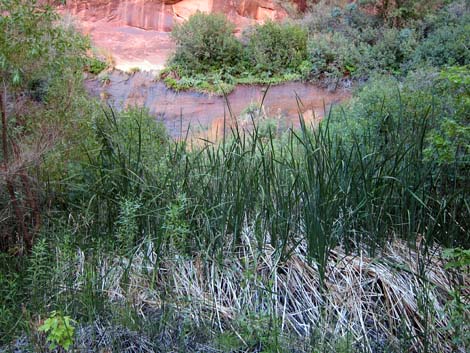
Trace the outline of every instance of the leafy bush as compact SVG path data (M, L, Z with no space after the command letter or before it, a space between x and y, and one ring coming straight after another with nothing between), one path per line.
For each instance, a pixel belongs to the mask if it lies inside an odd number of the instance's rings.
M414 158L413 164L408 165L409 169L423 173L420 177L427 186L427 193L422 197L434 197L433 208L447 207L452 208L456 223L451 227L458 227L459 222L463 228L469 227L466 202L468 196L470 163L469 154L470 138L468 106L468 89L465 83L468 79L468 69L458 69L455 84L449 80L447 70L442 73L433 69L412 73L402 82L390 77L380 76L362 89L343 114L336 113L330 124L331 129L342 136L343 142L353 147L358 136L368 136L366 145L378 147L385 160L402 149L418 145L421 151ZM468 243L468 236L461 234L458 242ZM367 147L364 154L375 153ZM439 237L440 241L447 242L446 237ZM401 180L411 185L415 182Z
M357 47L342 34L339 31L334 33L321 33L314 36L309 42L309 54L312 65L312 74L314 78L332 78L336 79L341 78L346 75L353 75L357 70L361 63L361 49Z
M313 8L314 15L307 15L303 22L312 31L309 43L309 51L310 59L313 65L312 78L321 80L339 79L345 76L351 76L356 78L367 77L373 72L399 72L409 60L413 53L418 41L418 36L414 28L407 28L399 29L382 25L378 20L355 4L350 4L342 8L329 7L321 3ZM327 23L316 18L318 10L317 6L327 12L326 17L331 19Z
M470 41L470 23L469 25L470 16L466 16L467 21L463 21L459 24L453 24L444 26L438 28L425 39L418 47L414 59L417 65L423 62L427 64L436 66L453 65L466 65L470 64L470 48L468 44Z
M32 249L34 237L38 233L41 223L43 194L41 189L44 184L35 182L43 170L42 165L52 151L64 151L69 143L79 137L84 139L84 123L81 115L88 111L85 107L89 104L89 98L85 100L81 83L89 41L61 22L57 14L43 2L32 0L1 0L0 7L0 82L2 88L0 95L0 108L2 119L2 148L0 158L5 169L11 171L0 175L0 207L15 216L2 218L0 230L0 248L19 246L20 251ZM57 153L53 166L55 170L63 166L66 159L65 154ZM20 110L17 103L21 101Z
M281 24L269 21L264 24L256 26L246 35L248 40L247 47L248 70L260 74L265 74L269 76L282 73L286 71L298 71L301 64L307 57L307 44L308 34L300 25L288 23Z
M378 18L385 22L393 25L399 27L410 21L422 18L427 14L442 5L446 1L440 0L402 0L394 1L372 0L360 0L360 5L367 9L376 13Z
M440 66L449 65L466 65L470 59L469 49L466 44L469 40L469 9L463 1L453 1L450 5L441 8L442 1L425 2L421 1L385 2L371 0L338 7L321 2L313 6L310 13L305 16L302 22L310 32L310 56L313 66L313 79L336 79L353 72L355 78L367 78L373 73L382 73L405 74L411 69L428 65ZM356 70L348 70L347 67L355 67Z
M364 69L375 70L381 72L398 72L404 64L408 62L416 47L417 43L416 32L412 29L406 28L401 30L394 28L384 28L377 42L370 50L368 57L365 58Z
M348 4L342 8L331 4L327 1L324 0L310 7L310 9L305 15L301 22L305 26L307 27L310 33L325 32L346 32L350 30L360 30L361 32L370 28L377 28L381 26L381 24L376 17L367 12L363 11L362 7L356 3L352 3Z
M442 113L434 128L430 133L428 139L429 146L426 151L429 160L433 160L441 165L446 166L454 165L461 172L470 172L470 128L469 124L470 118L470 66L465 67L450 67L441 71L439 75L434 81L435 94L446 98L447 104L441 106Z
M323 82L335 81L347 77L351 78L362 77L367 77L375 70L387 71L384 65L388 63L385 49L389 49L385 46L380 49L361 41L351 40L345 33L339 32L331 33L318 33L313 35L309 42L309 55L312 66L312 71L310 77L315 80L320 80ZM393 63L395 62L392 57L388 62ZM378 55L379 54L383 60L379 60Z
M242 52L241 43L233 36L234 26L228 22L226 18L223 14L207 14L200 12L193 15L185 22L174 27L172 36L176 43L176 51L170 62L179 67L184 73L193 74L204 73L216 71L229 72L233 70L237 65Z
M282 24L271 22L253 28L245 33L245 47L233 34L234 26L227 21L224 15L196 13L186 22L176 27L172 35L177 43L177 49L167 68L160 73L160 77L168 87L177 90L195 89L196 91L223 94L231 91L237 83L260 84L275 84L290 80L296 80L309 74L311 65L306 61L307 55L307 33L301 26L294 24Z
M91 73L92 74L97 75L107 68L107 63L97 58L91 57L93 58L88 58L86 67L87 71Z

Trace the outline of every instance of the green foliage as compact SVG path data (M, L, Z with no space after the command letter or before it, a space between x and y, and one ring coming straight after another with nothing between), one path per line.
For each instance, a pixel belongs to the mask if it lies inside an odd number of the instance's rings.
M255 73L263 75L270 76L283 73L287 71L298 72L300 66L307 57L307 40L308 34L302 27L296 24L286 23L282 24L271 21L269 21L264 24L253 27L247 36L247 55L249 70Z
M230 55L233 60L217 59L219 63L194 64L191 60L202 61L198 59L200 45L185 51L177 60L172 61L172 66L163 77L167 86L177 90L194 89L201 92L215 92L219 94L229 91L237 84L267 83L272 84L305 78L337 84L342 78L362 79L370 77L372 73L391 73L397 75L405 74L411 69L425 65L441 67L445 65L467 65L470 55L468 51L468 8L460 1L456 1L445 7L443 1L426 2L418 0L395 1L366 1L339 6L328 5L324 1L311 6L310 10L299 23L276 23L271 21L248 29L244 34L243 45L238 43L237 55ZM214 25L209 15L198 14L198 23L208 22L197 26L202 29ZM222 41L215 38L202 42L221 46ZM189 42L200 41L201 36L192 39L190 34L181 36ZM211 55L207 57L215 60L221 55ZM227 32L221 29L219 36ZM231 41L237 41L232 35ZM209 53L209 49L200 50Z
M17 268L21 268L21 264L17 259L13 259L6 254L0 252L0 337L0 345L8 343L8 338L14 336L16 332L25 328L22 322L20 302L23 302L23 295L24 281L22 273Z
M450 324L445 329L446 333L451 335L455 351L460 347L464 347L464 349L470 347L470 304L465 300L466 296L464 295L465 289L458 288L451 292L452 300L446 304L446 311L450 318ZM470 262L468 260L470 255L466 253L467 267ZM459 265L460 270L464 268L460 263Z
M94 58L88 58L87 61L86 70L92 74L97 75L107 68L107 63L98 59L93 57Z
M73 156L65 152L73 142L80 138L83 142L87 137L86 121L82 117L90 112L91 103L84 93L82 84L83 71L86 61L86 50L89 46L89 41L80 35L71 27L64 25L53 8L44 3L33 0L1 0L0 5L0 82L2 86L0 100L7 103L2 107L2 146L0 158L5 168L12 171L0 177L0 189L9 191L0 200L1 207L15 215L1 220L2 235L2 249L18 247L19 251L30 251L41 224L41 218L47 207L40 207L46 196L43 188L58 175L63 173L68 158ZM47 180L40 179L47 170Z
M465 250L460 248L450 248L443 251L443 257L448 260L448 263L446 264L446 268L450 269L455 268L464 268L470 266L470 249Z
M461 285L460 280L458 286L451 292L452 300L446 304L446 312L450 318L450 324L444 329L448 333L452 335L452 340L455 348L460 347L470 347L470 335L469 331L470 327L470 305L467 300L468 298L468 285ZM454 248L448 248L443 251L443 258L447 260L445 268L458 271L456 276L460 276L460 271L467 271L470 266L470 249Z
M310 60L313 66L311 73L315 79L327 78L339 79L345 76L354 75L361 64L361 54L360 49L353 44L349 39L339 32L333 33L320 33L313 36L309 43L309 50Z
M236 318L233 323L233 330L224 332L215 337L216 346L224 352L245 351L256 347L258 352L267 353L273 353L282 352L288 350L289 345L287 343L279 333L280 321L267 313L250 313Z
M185 218L185 214L187 206L187 201L184 194L178 194L175 200L167 206L167 209L165 213L164 222L162 228L165 233L165 242L182 253L190 254L193 247L191 243L193 241L190 237L190 231L188 222Z
M50 299L50 293L48 289L53 283L53 272L51 266L52 255L44 236L35 243L31 252L31 255L28 260L28 266L26 270L26 280L31 296L31 305L33 310L39 311L41 307L47 305Z
M381 72L386 72L399 73L402 66L407 63L414 52L417 44L416 32L412 29L406 28L400 30L393 28L385 28L382 32L375 45L371 48L365 64L365 69L373 70Z
M209 72L230 72L233 68L237 66L241 53L241 43L237 40L233 34L234 26L227 21L226 17L222 14L207 14L199 12L189 18L189 20L175 27L172 32L172 36L176 43L177 48L171 62L176 65L186 74L203 74Z
M468 119L466 103L459 96L458 92L466 91L464 86L450 88L435 71L422 71L410 75L402 84L394 79L381 76L362 89L343 114L336 113L331 122L330 128L342 137L343 142L351 146L357 143L358 136L367 137L367 142L360 142L366 146L364 155L379 153L384 164L392 156L403 153L408 148L419 148L419 152L407 162L407 168L416 172L400 177L401 183L413 185L418 181L411 181L417 177L430 189L422 193L419 199L426 198L431 204L435 203L431 208L450 207L457 223L452 223L452 228L456 227L460 221L465 229L467 222L465 214L469 211L466 205L468 194L468 169L470 165L468 158L468 131L464 128ZM461 125L461 129L451 129L447 134L442 132L451 128L447 125L449 119L455 122L452 126ZM468 237L461 233L458 242L467 243ZM440 241L449 244L448 239L439 236ZM448 153L447 146L452 152Z
M48 319L46 319L43 325L39 327L38 331L47 333L47 341L50 342L50 349L52 350L58 347L68 350L74 343L74 339L75 327L72 325L76 322L68 316L63 316L60 312L56 311L52 311Z
M233 26L227 20L224 15L196 13L186 22L176 27L172 34L177 44L177 49L167 68L160 73L160 77L168 87L177 91L192 89L205 93L215 93L220 95L231 92L236 84L276 84L291 80L298 80L310 73L310 65L307 60L307 33L301 26L289 23L283 24L271 22L253 28L245 34L245 47L233 34Z
M284 300L285 307L295 305L282 297L282 289L270 276L290 276L287 265L302 266L302 256L317 266L320 286L325 283L333 248L374 252L399 237L415 245L419 239L426 247L436 242L452 248L443 254L449 259L447 268L461 277L468 264L469 224L469 67L457 66L416 71L403 80L384 75L371 79L348 104L333 112L318 126L308 126L300 115L300 127L279 137L271 119L261 120L258 106L246 110L247 119L255 121L247 132L234 123L221 144L192 145L187 141L172 141L148 111L132 108L121 113L96 111L80 94L70 100L60 82L65 78L78 86L82 60L55 58L55 45L68 47L67 40L54 28L20 43L21 13L41 21L23 7L13 20L1 18L2 36L16 42L11 48L2 42L8 64L1 67L8 87L21 94L25 91L46 109L26 118L32 120L19 130L34 130L34 116L62 123L79 135L81 124L90 125L79 146L76 139L64 139L64 148L49 154L38 185L46 184L53 205L24 265L11 254L0 255L0 343L9 345L36 317L55 308L66 308L66 313L52 312L40 330L46 333L52 348L70 349L75 342L74 318L95 327L98 320L139 330L138 337L151 331L153 340L164 347L170 335L179 337L181 346L170 344L168 350L185 351L190 341L211 336L220 350L280 352L301 347L289 347L283 333L297 331L300 327L287 327L283 314L269 308L273 300ZM247 55L239 56L240 46L221 17L210 17L208 26L196 21L208 21L205 14L192 24L199 43L195 52L211 49L220 54L192 58L195 72L185 59L192 51L189 41L180 60L162 74L167 84L179 89L196 88L202 91L225 90L240 82L277 82L304 77L312 72L315 78L367 77L365 70L392 72L404 71L422 32L415 28L381 27L377 18L363 17L356 3L343 8L331 8L325 20L329 29L310 36L309 57L304 57L305 32L299 26L268 23L254 29L252 42L248 36ZM456 351L468 344L468 305L458 287L446 303L443 313L450 318L450 327L436 329L426 323L430 313L438 312L427 292L417 294L419 309L416 323L428 325L422 331L436 330L453 339ZM191 292L192 280L210 283L225 303L247 300L259 302L254 311L240 306L238 316L215 317L205 311L207 298ZM56 59L57 67L33 55L24 55L24 73L10 50L34 45L29 40L43 40L52 46L48 57ZM352 351L358 343L347 336L331 338L331 351ZM233 283L214 275L219 267L241 274ZM268 286L255 280L276 260L278 273L269 274ZM248 236L253 254L261 250L262 260L245 267L251 257L245 254ZM168 266L184 266L186 279L174 276ZM428 40L437 32L437 20L429 20ZM193 278L192 264L203 267L201 278ZM188 305L202 305L201 316L187 310ZM169 310L181 309L183 318L167 317ZM150 292L132 293L141 283ZM179 38L192 35L180 26ZM293 250L302 255L291 262ZM37 28L25 23L28 34ZM84 41L68 46L77 50ZM120 339L127 344L127 336L115 334ZM321 351L313 343L308 351ZM223 54L218 45L231 49ZM260 66L254 65L254 58L260 58ZM54 168L56 163L67 166L61 169ZM59 155L67 150L67 160ZM5 0L2 4L21 4ZM64 40L50 44L52 38ZM382 340L376 344L385 350Z
M3 81L14 86L25 86L32 78L37 78L38 74L44 77L51 75L59 75L82 68L85 60L85 49L89 46L89 42L71 30L54 24L58 19L57 14L49 7L44 7L35 0L1 0L0 12L9 14L0 18L0 67Z
M203 93L214 93L220 95L231 92L235 86L236 78L228 74L223 75L219 72L210 72L203 74L193 74L188 76L184 75L179 76L182 72L178 66L172 65L163 70L160 74L160 77L166 85L167 87L177 91L183 91L191 89Z
M101 214L92 224L93 228L124 246L129 250L140 240L159 225L159 219L151 216L159 200L160 187L164 184L167 170L164 157L167 152L169 139L163 126L155 121L145 109L131 108L118 115L112 110L98 116L94 123L95 142L87 151L88 161L79 161L70 167L75 171L71 175L63 196L78 212L82 211L81 207L86 207L93 215Z
M400 26L412 20L423 18L427 13L431 12L436 8L442 5L446 1L438 0L398 0L394 1L372 0L360 0L360 5L368 8L372 7L377 14L378 17L385 22L396 26Z
M414 59L418 63L424 63L435 66L456 65L470 65L470 49L468 45L470 41L470 15L467 13L461 23L445 25L438 28L429 35L417 48Z
M138 218L138 213L141 206L140 202L136 200L123 199L119 204L119 213L117 221L117 237L119 248L127 252L132 250L138 235L139 230L137 222Z
M435 85L434 89L436 94L447 98L448 103L442 107L442 114L434 129L429 133L428 140L429 146L425 152L428 158L434 160L442 166L453 166L461 171L468 171L470 167L470 160L469 156L470 146L470 128L468 124L470 120L470 67L450 67L441 71L434 81Z
M427 6L421 1L385 2L368 1L369 5L362 3L350 4L341 8L321 3L313 6L311 12L303 18L302 24L310 30L309 49L310 59L313 65L310 78L325 81L350 77L357 79L369 78L374 73L390 73L401 76L410 70L429 65L440 67L447 65L466 65L470 56L466 44L468 40L468 8L459 0L441 9L439 4ZM382 14L380 8L383 4L388 9Z

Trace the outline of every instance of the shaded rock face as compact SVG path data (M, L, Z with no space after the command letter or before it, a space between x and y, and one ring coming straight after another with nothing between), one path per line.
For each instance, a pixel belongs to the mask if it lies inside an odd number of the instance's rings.
M171 31L175 23L180 22L188 18L197 11L208 12L218 12L225 13L229 19L236 24L238 30L256 22L264 21L268 19L277 20L284 19L287 15L286 11L274 0L122 0L68 0L65 6L68 11L78 16L81 20L95 22L102 21L111 22L119 26L127 26L163 32ZM305 8L305 0L292 0L301 11Z

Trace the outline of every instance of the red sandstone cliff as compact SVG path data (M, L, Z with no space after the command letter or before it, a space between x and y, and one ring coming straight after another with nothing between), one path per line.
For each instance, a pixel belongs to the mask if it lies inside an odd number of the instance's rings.
M305 9L306 0L67 0L66 5L60 7L62 13L70 13L78 20L78 24L82 31L90 35L96 47L105 50L113 59L116 67L125 70L136 67L145 70L159 70L164 67L166 61L174 49L174 44L168 34L172 29L175 23L182 22L197 11L223 13L235 24L238 31L243 30L247 26L270 19L275 20L281 20L287 17L287 12L278 4L291 2L297 6L300 11Z
M279 20L287 16L286 11L274 0L121 0L69 0L66 5L66 9L83 20L92 22L101 21L111 22L117 25L124 25L149 30L154 30L167 32L171 30L175 22L184 20L197 11L210 12L223 12L240 29L257 21L263 21L268 19ZM305 0L292 0L301 10L305 7Z

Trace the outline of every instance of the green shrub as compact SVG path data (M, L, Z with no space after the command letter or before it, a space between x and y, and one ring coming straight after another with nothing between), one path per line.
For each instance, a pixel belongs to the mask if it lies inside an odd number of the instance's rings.
M337 112L330 121L330 129L342 137L342 142L353 147L359 135L366 138L364 155L376 153L369 146L379 150L384 160L406 148L419 148L419 152L406 167L414 173L419 171L420 175L410 173L407 177L419 177L426 186L427 192L420 197L435 198L429 201L436 210L442 207L452 209L452 214L456 221L451 227L463 229L469 228L467 200L470 181L468 177L470 168L469 150L470 144L468 84L468 70L458 73L452 73L451 77L457 76L457 83L450 83L448 72L442 73L433 69L410 73L403 83L391 77L381 76L375 78L359 92L356 98L349 102L344 114ZM468 242L468 236L460 234L462 243ZM401 179L401 183L414 184L412 180ZM448 240L441 234L438 238L444 242Z
M242 52L241 43L233 36L234 26L228 22L226 18L223 14L207 14L199 12L193 15L185 22L175 27L172 33L172 36L176 43L176 51L170 62L179 67L186 74L203 73L217 71L230 72L236 67Z
M97 75L107 68L107 63L96 58L88 58L87 61L86 70L92 74Z
M256 26L247 35L248 42L247 45L248 70L258 74L262 73L268 76L270 76L288 71L298 72L300 64L307 58L307 44L308 34L300 25L287 23L281 24L269 21L264 24Z
M337 78L349 73L355 78L368 78L373 72L398 74L407 73L411 69L427 65L439 66L450 65L467 65L470 61L469 47L465 44L470 41L469 16L469 9L463 1L453 1L449 6L441 8L442 1L425 2L421 1L381 2L373 0L349 4L343 7L335 7L322 2L312 7L311 12L304 17L302 23L310 32L310 56L313 66L313 78ZM347 70L348 66L357 70Z
M325 1L320 1L319 3L314 5L310 9L305 15L302 20L302 24L312 33L325 31L331 31L337 28L340 23L340 17L334 15L331 6L325 3Z
M470 128L469 124L470 118L470 66L464 67L452 67L442 70L439 75L434 81L436 94L442 97L446 97L447 103L441 107L442 113L433 130L430 131L427 141L429 145L426 151L428 159L434 161L443 166L449 166L453 165L463 173L470 171Z
M421 19L427 14L442 5L446 1L440 0L404 0L394 1L372 0L360 0L360 5L372 12L376 13L377 17L389 24L399 27L413 20Z
M374 71L399 73L409 61L417 45L419 37L417 32L413 27L400 29L388 26L356 4L350 4L342 8L328 6L322 3L313 7L313 12L305 17L303 24L312 31L309 43L309 53L313 66L313 79L337 79L347 75L354 77L368 77ZM326 13L323 19L319 19L319 8Z
M427 64L436 66L453 65L466 65L470 64L470 48L468 44L470 41L470 23L469 25L470 16L466 16L467 21L462 21L462 23L449 25L438 28L425 39L418 47L414 59L417 65L423 62Z
M40 220L46 209L43 189L52 178L53 170L57 171L63 167L70 155L70 144L78 139L84 141L86 132L84 115L87 115L90 98L84 92L82 71L86 65L86 52L89 47L89 40L76 32L72 27L65 24L51 6L35 0L1 0L0 5L0 82L1 87L0 100L8 102L5 108L0 107L1 113L6 123L2 124L3 146L0 156L0 160L11 173L0 176L0 210L10 210L16 217L2 217L1 224L0 249L22 247L31 250L35 236L38 232L41 224ZM46 167L49 156L56 153L53 163ZM46 172L48 177L43 180L36 180ZM19 168L12 166L23 165L24 160L32 161ZM17 108L20 100L22 109Z
M173 34L177 45L177 49L167 68L161 72L160 77L168 87L177 91L192 89L205 93L215 93L221 95L232 91L236 84L276 84L287 81L300 79L309 75L311 70L311 65L307 60L307 33L301 26L293 24L281 24L270 22L253 28L245 34L246 47L231 34L234 28L221 14L211 15L196 13L185 23L177 27Z
M315 35L309 42L309 54L312 65L312 72L313 78L340 78L346 75L355 73L361 63L361 53L359 48L357 47L342 34L338 32L333 34L328 33Z
M376 44L371 49L369 55L367 62L364 67L370 70L376 70L380 72L393 72L398 73L402 66L404 64L409 61L417 45L416 32L412 29L406 28L401 30L394 28L384 28Z

